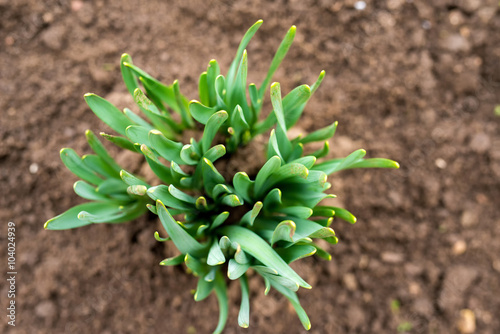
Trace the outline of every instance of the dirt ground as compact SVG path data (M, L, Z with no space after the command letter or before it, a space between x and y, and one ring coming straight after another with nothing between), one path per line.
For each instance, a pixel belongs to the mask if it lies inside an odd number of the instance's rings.
M280 82L285 93L302 82L312 84L322 69L328 74L299 122L302 131L311 131L338 120L340 124L332 144L332 156L344 156L358 148L366 148L369 157L389 157L402 163L400 170L356 170L337 174L330 180L341 203L358 217L356 225L334 223L340 242L331 248L334 260L308 259L294 267L314 288L298 293L312 321L311 333L500 333L500 118L493 111L500 102L500 13L498 0L367 0L362 10L362 2L317 0L252 1L70 1L0 0L0 183L1 259L7 259L7 222L16 222L17 316L15 330L6 324L7 279L0 279L1 333L209 333L216 327L218 312L215 296L196 304L190 292L197 283L182 267L166 268L157 264L176 250L155 241L153 233L160 225L151 215L123 225L95 225L75 230L58 232L42 230L44 221L82 201L71 190L76 177L66 170L58 156L61 147L72 147L80 153L88 153L83 131L109 131L86 106L82 95L90 91L115 101L119 107L132 106L119 72L119 58L124 51L132 55L136 64L169 84L177 78L185 95L195 99L198 76L215 57L225 72L246 29L261 17L265 22L248 47L250 81L261 83L278 43L292 24L298 26L295 43L274 79ZM239 284L230 286L231 309L225 333L304 333L302 326L285 298L275 293L264 297L261 279L251 277L251 328L238 328ZM138 156L114 152L119 160L139 172L143 163ZM6 277L7 260L1 260L0 272Z

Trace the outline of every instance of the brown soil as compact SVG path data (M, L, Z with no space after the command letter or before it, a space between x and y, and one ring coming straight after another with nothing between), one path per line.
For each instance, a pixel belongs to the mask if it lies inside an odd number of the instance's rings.
M370 156L391 157L401 162L401 170L359 170L337 174L330 180L340 202L359 217L356 225L334 223L341 242L332 248L334 260L307 259L295 267L314 288L299 294L313 324L311 333L396 333L460 333L472 333L460 323L464 308L474 313L475 333L500 333L500 210L500 119L492 112L500 100L500 14L497 0L366 1L366 10L354 10L354 1L185 1L69 1L0 0L0 140L0 176L3 192L0 198L1 245L0 258L6 259L6 225L9 220L17 224L17 320L16 333L209 333L215 328L218 314L215 296L197 304L190 293L196 280L178 268L161 268L158 263L176 250L155 241L152 234L160 225L150 216L123 225L97 225L70 231L54 232L42 230L44 221L82 201L71 191L75 178L58 159L60 147L72 147L80 153L88 153L83 133L88 127L96 132L107 130L84 103L82 95L89 91L115 100L121 107L131 105L117 66L122 52L130 52L136 64L168 83L178 78L186 96L195 96L198 76L215 57L226 71L244 31L260 17L265 22L249 47L250 81L261 81L276 47L292 23L298 27L295 45L275 77L285 92L302 83L312 83L323 68L328 75L298 125L308 132L338 120L340 125L332 144L335 156L343 156L363 146ZM284 298L274 293L265 298L261 280L252 277L251 329L241 330L237 324L239 286L233 283L230 290L232 308L225 333L304 333L299 321ZM0 280L2 312L0 332L11 333L5 317L7 286L5 279ZM141 170L141 160L121 152L118 158L132 169ZM5 259L0 271L7 272Z

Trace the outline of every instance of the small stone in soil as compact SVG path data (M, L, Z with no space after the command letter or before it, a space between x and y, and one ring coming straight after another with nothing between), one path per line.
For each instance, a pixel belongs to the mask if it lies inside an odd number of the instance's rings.
M460 311L460 317L457 323L457 327L461 333L465 334L474 333L476 330L476 322L475 315L473 311L469 309L464 309Z

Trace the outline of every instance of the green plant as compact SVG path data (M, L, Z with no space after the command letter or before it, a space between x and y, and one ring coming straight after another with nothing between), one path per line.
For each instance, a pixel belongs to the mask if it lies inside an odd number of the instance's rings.
M225 273L230 280L239 279L242 295L238 322L243 328L249 325L249 290L247 272L252 271L263 277L266 295L272 286L289 299L305 328L310 329L310 322L295 293L299 287L311 288L288 264L294 261L315 254L325 259L331 259L331 255L315 243L313 239L323 239L332 244L338 241L331 226L334 216L354 224L356 218L345 209L319 204L323 199L335 196L324 192L330 187L326 176L341 170L356 168L398 168L398 163L385 159L364 159L366 151L358 150L344 158L316 161L329 153L329 139L335 134L337 122L303 137L288 138L287 130L297 122L308 100L321 83L324 71L312 86L300 85L283 98L278 82L269 86L273 111L263 120L259 119L264 97L272 76L289 49L295 34L295 26L290 29L278 49L265 79L260 87L246 84L247 63L246 46L263 21L258 21L245 34L226 76L222 76L217 62L213 59L199 81L199 101L190 101L180 93L178 81L166 86L134 65L129 55L122 55L121 70L126 85L146 119L127 108L122 112L104 99L93 94L85 94L85 100L96 115L120 135L101 134L104 138L125 149L143 154L147 162L162 183L153 186L123 169L113 160L97 137L90 131L86 132L87 141L95 153L81 157L72 149L61 149L62 162L82 180L75 182L74 189L79 196L92 201L74 207L47 222L45 228L55 230L68 229L96 223L117 223L131 220L149 210L158 215L169 237L163 238L156 231L155 238L159 241L171 240L179 251L180 255L162 260L161 265L176 265L184 263L198 279L194 300L203 300L214 290L219 301L220 315L216 333L221 332L226 322L228 307ZM246 144L256 135L271 129L267 149L267 160L254 177L240 171L227 179L213 166L218 159ZM196 128L196 121L203 126L201 138L185 144L178 141L183 129ZM308 155L304 155L304 146L313 142L323 142L322 148ZM225 144L214 144L218 133ZM182 218L182 223L173 218L177 214Z

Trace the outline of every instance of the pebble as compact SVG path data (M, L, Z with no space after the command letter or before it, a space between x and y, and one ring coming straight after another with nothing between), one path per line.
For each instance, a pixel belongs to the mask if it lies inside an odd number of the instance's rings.
M453 245L452 249L452 253L455 255L460 255L466 252L467 248L467 245L465 241L463 240L457 240Z
M488 151L491 146L491 141L489 137L489 136L484 133L478 133L473 136L469 145L469 146L474 152L479 153L484 153Z
M450 35L442 41L442 46L449 51L454 52L458 52L462 51L465 52L469 51L471 47L469 42L464 37L459 34L454 34Z
M476 225L478 221L478 217L477 213L473 210L466 210L462 213L461 218L461 225L464 227L470 227Z
M440 293L439 297L438 304L441 309L449 312L453 312L460 306L463 301L465 292L476 279L479 275L477 270L468 266L460 265L456 265L447 269Z
M476 330L476 320L475 315L473 311L469 309L464 309L460 311L460 317L457 323L457 327L461 333L466 334L470 334L475 332Z
M354 274L350 273L346 273L345 275L344 273L343 280L344 284L348 290L353 291L357 290L358 285L357 280Z
M400 253L392 252L384 252L381 254L381 258L383 262L394 264L401 263L404 261L404 254Z
M51 301L42 301L42 302L38 304L35 308L35 314L40 317L45 318L52 318L55 316L56 312L56 308L55 304Z
M56 51L62 49L64 43L64 39L66 32L64 26L60 25L54 25L43 31L41 35L41 39L44 45L50 49Z

